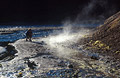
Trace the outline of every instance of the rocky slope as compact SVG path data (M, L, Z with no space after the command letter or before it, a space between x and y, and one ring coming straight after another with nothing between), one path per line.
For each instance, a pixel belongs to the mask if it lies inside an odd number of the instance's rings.
M107 45L108 45L113 49L111 50L118 51L120 50L120 46L119 48L120 44L120 10L119 12L107 19L102 26L98 27L96 32L94 33L92 38L94 39L92 40L99 40L106 44Z
M110 55L115 56L113 57L117 58L115 57L120 58L119 54L120 56L120 10L119 12L110 17L106 20L105 20L104 24L96 28L97 29L92 35L92 36L84 40L84 44L85 42L87 47L85 47L85 49L90 50L92 50L94 52L98 52L104 54L105 54L105 52Z

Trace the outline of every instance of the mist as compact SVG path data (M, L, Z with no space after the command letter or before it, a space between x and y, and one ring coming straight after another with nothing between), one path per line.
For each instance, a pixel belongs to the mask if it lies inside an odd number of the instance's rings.
M55 50L57 55L63 57L69 57L76 52L75 51L75 50L69 48L67 47L72 47L72 45L76 44L74 43L78 43L80 39L85 37L93 33L89 28L91 27L95 27L101 25L99 24L103 24L103 20L104 21L106 17L104 16L107 14L109 15L115 12L115 9L111 10L107 10L109 6L108 5L108 1L106 0L105 1L103 0L97 1L99 0L92 0L87 4L85 5L81 12L77 14L75 19L73 18L62 21L63 26L63 30L54 31L49 37L48 36L47 42L51 48L51 49ZM95 26L92 25L96 24L95 25ZM112 6L111 8L113 8Z
M77 53L77 51L71 48L68 47L72 47L74 44L78 43L79 39L84 38L82 37L86 37L85 36L90 34L90 30L86 28L80 27L80 29L76 29L70 21L64 23L64 27L62 31L59 32L59 31L52 32L56 34L52 34L47 38L46 43L48 43L48 44L53 51L54 51L56 52L53 54L59 55L57 56L64 58L62 57L69 59L69 58Z
M88 28L90 27L94 27L91 25L97 24L95 25L99 25L102 24L105 19L105 15L107 14L111 14L116 11L114 10L116 9L112 10L106 10L109 8L105 6L109 5L108 4L108 1L106 0L105 1L103 0L97 1L99 0L92 0L87 4L86 4L80 13L78 13L77 17L73 20L68 19L63 21L62 20L63 26L63 30L61 31L56 31L48 37L47 43L49 43L49 45L52 49L56 50L56 52L58 55L63 57L70 56L70 55L75 53L75 50L73 50L67 47L69 47L73 45L73 44L78 43L79 40L90 34L92 34L92 31ZM85 27L86 23L89 26Z
M83 7L82 5L82 10L78 11L78 14L74 16L76 17L74 18L67 17L67 20L70 20L72 24L77 24L75 25L82 24L90 24L94 25L95 24L99 24L97 25L103 24L104 20L105 20L112 15L117 12L117 6L109 2L111 1L108 0L91 0L87 3L86 1L86 3ZM64 23L66 20L63 21L63 22Z

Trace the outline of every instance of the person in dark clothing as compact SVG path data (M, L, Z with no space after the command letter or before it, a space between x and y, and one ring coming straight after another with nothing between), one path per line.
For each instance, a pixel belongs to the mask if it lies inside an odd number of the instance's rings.
M26 33L26 41L29 41L27 40L32 41L31 39L32 37L32 31L33 30L29 29L28 30Z

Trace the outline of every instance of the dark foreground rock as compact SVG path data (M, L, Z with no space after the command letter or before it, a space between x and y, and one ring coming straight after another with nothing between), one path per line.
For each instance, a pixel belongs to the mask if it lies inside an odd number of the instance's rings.
M35 69L36 65L37 66L33 60L32 62L28 59L26 63L27 63L28 67L31 69Z
M5 51L0 53L0 60L6 59L7 60L13 59L15 57L15 53L17 53L17 50L15 50L15 47L11 45L10 46L8 42L4 42L6 43L1 43L1 47L2 46L7 50Z

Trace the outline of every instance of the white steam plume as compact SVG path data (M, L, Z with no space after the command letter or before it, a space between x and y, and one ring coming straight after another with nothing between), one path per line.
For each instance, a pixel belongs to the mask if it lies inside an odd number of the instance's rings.
M85 24L89 24L87 23L92 24L101 23L99 24L103 23L106 18L106 16L108 16L113 14L117 11L116 10L114 5L109 6L109 0L92 0L87 4L86 3L85 7L83 7L82 11L79 13L74 21L74 23L78 24L82 23ZM95 13L95 17L94 15Z
M65 22L63 31L57 35L55 35L49 36L48 41L49 42L47 42L49 46L50 46L52 50L55 50L55 53L59 56L64 57L68 57L73 56L71 55L76 53L76 51L74 50L67 47L72 47L73 44L78 42L79 39L84 37L85 35L89 34L88 31L89 33L89 29L85 29L83 28L76 30L74 26L73 27L73 23L72 25L69 21L67 22ZM56 33L55 31L54 33ZM75 31L77 32L74 32Z

